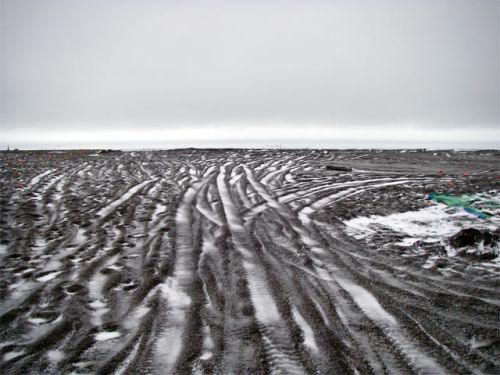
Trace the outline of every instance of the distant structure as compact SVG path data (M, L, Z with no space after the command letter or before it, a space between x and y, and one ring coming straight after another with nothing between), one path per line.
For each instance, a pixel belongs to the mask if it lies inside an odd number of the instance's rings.
M10 147L11 146L7 145L7 151L10 151Z

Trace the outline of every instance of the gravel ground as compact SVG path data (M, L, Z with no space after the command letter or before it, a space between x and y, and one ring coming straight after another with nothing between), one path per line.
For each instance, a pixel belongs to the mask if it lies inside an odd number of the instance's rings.
M453 218L455 227L480 226L494 230L499 216L486 220L465 217L456 208L453 213L425 200L428 192L499 195L499 151L349 150L183 150L98 153L94 151L32 152L0 152L0 338L1 372L7 374L471 374L500 374L499 261L495 255L486 260L451 250L441 226L445 221L421 223L434 236L432 241L413 235L411 242L396 226L378 224L360 237L348 229L353 220L402 222L402 213L435 211ZM337 171L325 168L330 164L351 167L353 171Z

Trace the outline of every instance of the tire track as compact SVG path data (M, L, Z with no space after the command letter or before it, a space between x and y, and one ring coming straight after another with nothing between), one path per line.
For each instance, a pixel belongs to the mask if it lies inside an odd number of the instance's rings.
M62 157L0 153L1 230L0 247L0 372L12 374L307 374L492 374L499 373L498 268L495 261L475 261L447 253L436 245L421 243L402 248L400 235L387 228L375 228L372 236L357 239L350 236L343 222L346 208L361 212L390 213L393 206L404 211L407 200L422 200L427 187L447 189L447 181L452 179L457 189L497 190L495 153L467 152L446 157L449 178L435 177L433 153L366 150L188 150L118 152L92 156L90 151L72 159L67 152ZM325 165L337 162L355 167L351 173L325 171ZM484 171L468 179L459 178L463 164ZM444 260L440 267L424 267L434 256ZM392 197L400 204L390 206Z

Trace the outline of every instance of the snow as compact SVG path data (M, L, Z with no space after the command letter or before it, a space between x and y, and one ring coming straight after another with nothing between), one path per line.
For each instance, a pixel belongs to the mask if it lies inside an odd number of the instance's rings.
M210 335L210 329L208 325L204 325L203 332L204 330L204 336L202 350L202 354L200 357L201 360L207 360L213 357L213 352L214 344L212 339Z
M374 321L387 325L397 325L396 319L384 309L373 295L361 286L337 277L336 281L342 288L348 292L356 303L367 316Z
M155 210L152 215L152 221L155 222L160 214L164 214L167 210L167 206L162 204L158 204L155 209Z
M98 216L103 217L107 216L110 213L126 201L131 198L131 196L148 184L156 180L152 179L152 180L148 180L141 183L131 188L124 194L120 197L101 209L97 214Z
M89 293L89 297L93 300L88 305L93 309L91 322L95 325L98 326L102 324L102 318L109 310L106 303L103 301L102 288L108 276L98 273L88 282Z
M234 242L236 248L242 256L243 260L243 267L247 276L248 284L252 301L256 311L256 317L259 323L266 324L270 324L281 321L280 315L266 284L264 275L261 269L257 267L252 256L252 252L247 249L245 245L247 240L244 225L238 211L233 202L228 188L225 183L225 168L221 166L219 175L217 177L217 183L223 207ZM255 189L259 186L253 180L253 175L246 167L245 169L250 183L254 184Z
M108 266L107 269L116 270L114 271L119 271L123 269L125 267L121 266L118 266L113 264L113 265Z
M124 327L130 330L136 327L137 327L137 323L150 311L150 308L144 305L139 305L131 315L130 313L130 317L124 321Z
M248 278L248 287L250 291L252 302L255 309L256 317L259 323L266 324L272 324L281 320L281 318L276 305L270 293L267 289L267 286L265 281L255 264L248 261L244 261L243 266Z
M39 182L43 177L55 171L51 169L52 170L48 170L34 177L30 182L27 187L28 188L32 187L33 186Z
M29 318L26 320L30 323L35 324L39 325L37 324L42 324L47 322L48 321L47 319L39 318Z
M43 282L47 282L53 279L59 274L62 272L60 271L56 271L58 272L53 272L38 278L37 277L37 281Z
M285 180L290 183L296 183L296 182L292 174L291 173L287 173L285 176Z
M63 351L59 350L51 350L47 352L47 355L50 361L53 362L57 363L63 360L65 356Z
M173 368L182 348L183 335L187 318L187 314L192 304L191 298L187 293L184 286L189 284L193 273L193 266L190 261L190 253L193 249L192 236L190 229L192 220L192 213L191 206L199 189L202 188L203 184L209 177L204 177L204 180L194 184L187 189L182 200L177 209L176 218L176 235L178 243L175 267L172 276L168 277L166 281L160 285L161 291L168 307L167 317L169 323L156 344L156 356L164 368L167 373L172 372Z
M24 354L25 351L23 350L19 351L16 351L8 352L3 355L3 362L5 362L17 357Z
M112 331L114 332L101 332L95 335L95 339L98 341L103 341L112 339L117 338L121 336L121 333L116 331Z
M474 336L469 340L469 344L472 350L473 349L477 349L491 345L497 340L493 339L479 339Z
M206 360L210 359L213 355L213 353L209 352L204 352L200 357L201 360Z
M139 351L139 346L140 342L136 342L138 343L135 343L132 349L127 356L121 363L119 367L118 366L114 372L115 375L121 375L127 372L127 370L129 366L132 361L137 355L138 349Z
M403 179L383 183L370 185L366 185L362 187L355 187L343 190L332 194L316 201L309 206L304 207L300 212L299 215L304 215L308 216L312 213L317 211L327 206L336 201L342 200L342 199L363 193L366 191L383 187L390 186L405 184L410 182L417 181L417 179L413 180ZM353 182L351 183L345 183L344 186L354 185L358 183Z
M36 287L36 283L29 281L21 280L12 284L8 287L11 292L10 299L6 301L5 299L1 304L3 311L7 311L16 305L24 298Z
M397 320L379 304L378 300L371 293L361 286L353 283L345 279L335 278L340 287L350 294L354 301L369 319L381 326L384 331L399 348L401 352L405 355L416 369L418 373L446 374L443 368L424 352L410 339L406 337Z
M375 215L367 217L358 217L345 221L346 227L346 232L350 235L358 239L367 237L383 228L387 228L407 236L399 244L405 246L409 246L418 240L422 240L426 242L436 242L444 239L452 235L465 228L470 227L493 230L500 225L500 219L495 217L488 220L481 220L467 213L461 208L450 208L441 204L436 204L419 210L393 214L386 216L381 216Z
M74 237L73 238L71 243L78 246L83 244L87 241L87 237L85 234L85 230L81 228L79 228L76 232Z
M315 340L313 331L309 325L302 316L296 308L294 307L292 311L293 311L293 315L296 322L297 322L301 329L304 335L304 345L311 349L311 350L315 352L318 351L318 348Z

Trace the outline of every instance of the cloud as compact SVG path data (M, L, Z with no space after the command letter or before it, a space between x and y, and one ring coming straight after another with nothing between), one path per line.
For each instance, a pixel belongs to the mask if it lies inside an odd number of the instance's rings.
M320 124L326 130L351 126L369 130L359 136L377 138L381 129L405 128L410 123L423 129L470 129L494 129L500 125L500 3L484 1L332 2L236 2L185 3L150 1L109 2L25 1L2 3L1 22L0 129L64 129L64 134L76 134L90 128L111 130L174 129L181 127L212 128L214 124L255 127L264 124L297 126L312 130L311 124ZM490 134L482 132L484 140Z
M34 148L65 148L68 143L76 147L88 148L109 147L134 148L191 147L256 147L269 146L292 147L312 147L333 148L370 147L379 148L383 147L396 148L404 147L455 148L473 147L478 148L500 148L500 129L485 129L481 132L470 133L469 129L429 129L422 131L421 127L408 124L404 126L381 126L373 133L374 125L356 126L341 125L334 127L326 125L310 124L306 126L253 123L233 123L225 125L215 124L192 125L179 127L147 128L135 129L131 127L127 129L104 128L100 129L79 127L75 129L63 129L56 127L40 130L36 128L26 129L12 129L4 131L3 142L21 147ZM26 134L31 134L36 136L27 139ZM371 134L370 138L365 136Z

